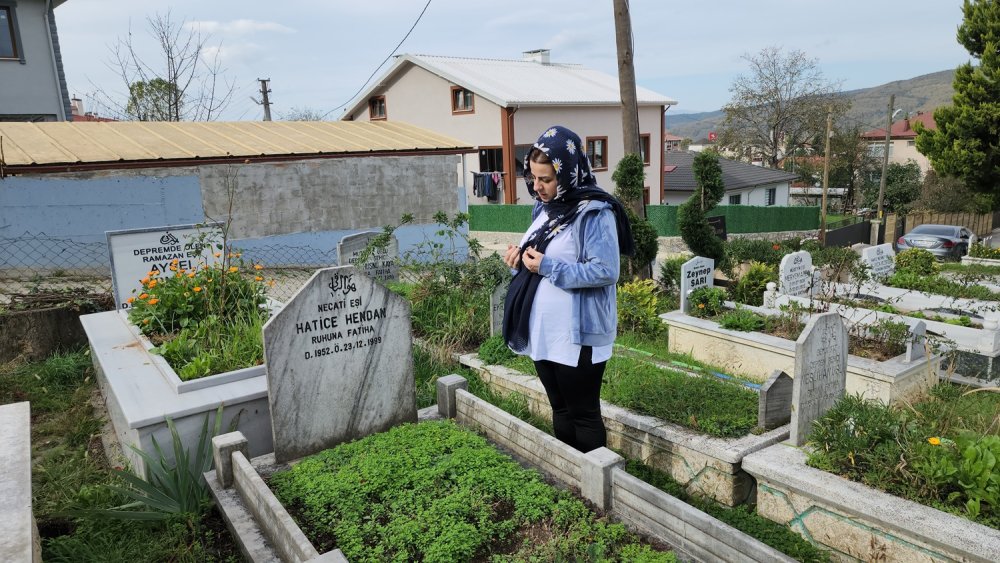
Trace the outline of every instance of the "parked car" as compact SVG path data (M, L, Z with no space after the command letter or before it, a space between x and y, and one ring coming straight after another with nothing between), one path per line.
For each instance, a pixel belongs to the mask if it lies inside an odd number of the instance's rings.
M959 259L966 254L974 233L965 227L950 225L924 224L916 227L896 241L896 252L912 248L919 248L927 250L933 254L939 259Z

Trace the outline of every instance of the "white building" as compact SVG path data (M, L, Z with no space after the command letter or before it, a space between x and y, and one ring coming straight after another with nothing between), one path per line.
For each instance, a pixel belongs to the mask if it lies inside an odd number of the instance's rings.
M778 170L738 162L720 157L718 161L721 169L726 191L719 205L780 206L788 206L790 185L800 175ZM694 157L698 154L693 151L677 151L665 153L666 164L664 168L665 204L678 205L688 199L696 189L696 183L693 168Z

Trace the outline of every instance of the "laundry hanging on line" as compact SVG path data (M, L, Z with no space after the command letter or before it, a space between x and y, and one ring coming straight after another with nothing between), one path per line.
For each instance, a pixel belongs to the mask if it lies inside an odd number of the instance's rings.
M493 172L473 172L474 178L473 186L474 190L474 195L478 197L485 197L495 201L503 190L503 177L501 172L491 171Z

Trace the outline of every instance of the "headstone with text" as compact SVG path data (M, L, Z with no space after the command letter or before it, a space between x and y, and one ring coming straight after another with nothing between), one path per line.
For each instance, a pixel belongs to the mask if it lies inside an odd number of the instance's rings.
M790 442L796 446L802 446L811 430L813 422L823 416L845 393L846 381L848 334L845 324L837 311L812 316L796 343L792 396Z
M684 313L689 312L689 294L698 288L714 286L714 259L697 256L682 264L681 270L680 307Z
M223 238L220 224L180 225L138 229L106 231L112 274L113 293L117 309L129 309L128 298L142 289L141 281L152 271L166 272L176 259L178 269L190 270L219 262L223 259L215 256L217 244L221 244Z
M861 252L860 259L862 263L867 265L871 276L877 280L882 280L892 275L895 270L895 253L890 243L888 243L864 248Z
M813 284L812 261L811 255L806 251L799 251L785 255L780 262L778 274L778 293L796 296L809 296Z
M509 280L501 283L495 288L490 297L490 313L491 317L490 332L491 337L502 333L505 301L509 286Z
M351 265L318 270L263 328L269 402L276 461L285 462L416 419L410 312L407 302Z
M394 235L390 235L388 246L374 249L363 265L355 263L369 243L380 233L366 232L343 237L338 244L338 254L339 266L356 265L368 276L383 281L398 280L399 258L399 248L398 241Z

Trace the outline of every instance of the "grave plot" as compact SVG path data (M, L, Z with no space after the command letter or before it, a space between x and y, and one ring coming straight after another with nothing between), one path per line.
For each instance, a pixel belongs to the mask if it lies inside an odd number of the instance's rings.
M809 318L810 309L802 308L783 311L767 307L738 306L726 300L721 289L707 287L692 292L688 298L688 309L660 315L668 327L668 343L670 352L690 355L697 360L719 367L729 373L741 374L762 382L775 368L795 377L795 340ZM874 350L858 349L858 353L872 354L878 351L882 356L864 357L851 353L848 357L846 390L850 393L858 393L887 402L895 401L926 389L936 380L939 356L925 354L921 329L917 329L898 342L899 351L883 345ZM783 260L783 286L786 291L803 295L811 295L813 275L808 252L787 254ZM860 326L852 329L862 341L876 329ZM783 295L784 302L809 303L810 298Z

